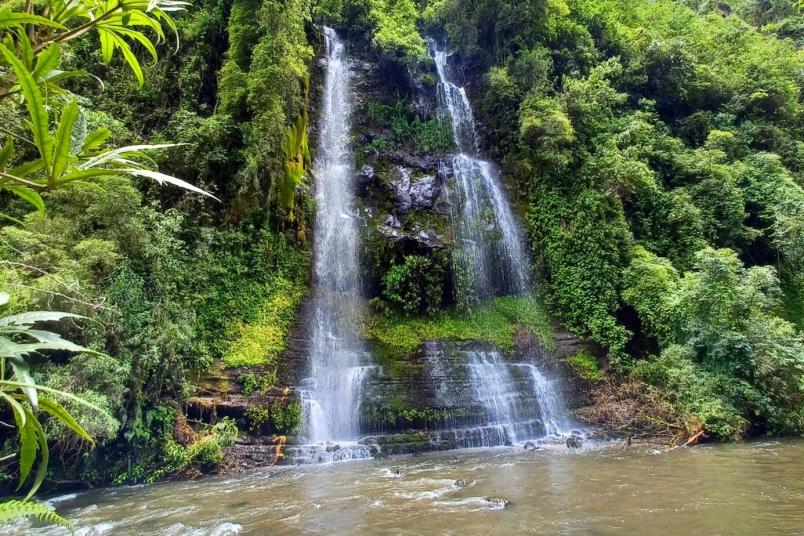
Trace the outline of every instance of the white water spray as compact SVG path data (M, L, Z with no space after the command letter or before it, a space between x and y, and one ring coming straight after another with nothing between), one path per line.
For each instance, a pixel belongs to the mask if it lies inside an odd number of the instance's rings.
M321 110L319 150L314 163L316 182L316 204L314 258L315 262L314 323L312 327L310 360L312 377L308 380L309 388L303 394L306 439L311 443L355 441L359 434L359 415L363 381L373 367L358 335L360 318L361 284L359 277L358 251L359 243L358 220L353 197L354 170L349 142L351 103L350 92L350 74L344 46L332 28L323 28L326 45L326 72Z

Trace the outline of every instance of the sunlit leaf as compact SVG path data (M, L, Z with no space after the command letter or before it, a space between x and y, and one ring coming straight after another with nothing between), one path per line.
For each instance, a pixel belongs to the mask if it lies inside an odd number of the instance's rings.
M33 24L41 26L45 26L63 30L67 29L63 25L50 19L40 16L32 14L20 12L12 12L9 10L0 11L0 28L19 27L29 24Z
M105 127L101 127L89 133L88 133L82 145L81 150L82 154L87 154L103 145L111 135L111 131Z
M93 439L86 431L64 407L52 400L45 398L40 398L40 405L41 409L60 421L62 423L69 428L79 436L91 443L95 443Z
M51 44L44 49L37 57L37 61L32 74L35 79L43 76L49 73L58 67L61 59L61 47L56 44Z
M18 490L23 486L29 475L35 461L39 445L37 438L36 430L31 421L36 420L36 417L23 408L22 413L23 419L19 418L15 411L15 419L20 444L19 451L19 481L16 489Z
M47 437L39 421L35 418L29 418L28 423L34 427L39 445L39 449L41 453L41 458L37 470L36 476L33 484L25 498L30 499L40 487L46 476L49 460L49 450L47 441Z
M36 389L32 387L35 383L30 373L28 363L19 355L13 352L6 352L4 349L3 354L7 357L13 368L16 380L20 384L20 388L27 398L34 410L38 407L38 394Z
M32 311L0 318L0 328L7 326L30 326L38 322L54 321L66 318L84 318L83 316L71 313L48 311Z
M72 135L73 127L79 115L79 109L76 101L74 98L63 111L61 117L55 138L52 169L50 173L50 184L54 185L66 168L70 160L70 156L72 145Z
M149 170L135 169L128 169L127 172L133 175L151 178L161 184L166 183L207 196L218 201L221 201L217 197L193 185L175 177L158 172Z
M14 54L4 46L0 45L0 51L13 69L23 92L31 121L31 127L38 150L46 168L50 170L50 157L52 153L53 141L49 131L49 117L41 91L28 70Z
M31 204L40 212L45 213L45 204L39 193L35 190L26 186L12 185L6 185L2 188L23 199Z

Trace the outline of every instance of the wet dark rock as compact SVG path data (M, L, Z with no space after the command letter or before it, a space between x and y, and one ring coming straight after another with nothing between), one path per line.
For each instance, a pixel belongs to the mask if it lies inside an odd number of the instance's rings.
M411 173L410 169L401 166L397 168L395 177L391 182L394 210L397 215L405 214L412 206L412 200L410 192L411 186Z
M433 230L422 230L415 234L414 239L419 248L428 249L439 249L445 247L444 238Z
M413 182L410 187L410 194L413 206L419 209L432 209L445 200L444 181L436 176L428 175Z
M395 229L401 228L401 224L395 215L391 214L389 214L385 219L383 224L388 227Z
M510 501L504 498L500 497L484 497L484 501L490 504L498 507L502 509L506 508L510 505Z
M329 453L329 452L333 452L337 451L341 449L340 445L336 444L328 444L325 450Z
M566 439L566 446L569 448L581 448L582 444L583 441L581 437L575 436L571 436Z
M364 196L375 179L375 171L373 167L369 165L363 165L359 173L356 175L355 180L356 192L358 196Z
M388 159L394 164L411 169L415 169L424 172L433 172L437 170L440 160L437 156L413 154L403 150L397 150L387 154Z
M378 231L382 236L388 240L393 243L398 243L409 238L399 230L391 226L384 225L379 227L378 226Z

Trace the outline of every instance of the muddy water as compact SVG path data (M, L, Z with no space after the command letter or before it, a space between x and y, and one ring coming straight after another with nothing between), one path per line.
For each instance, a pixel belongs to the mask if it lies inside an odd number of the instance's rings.
M429 454L421 456L282 469L233 477L224 477L140 487L108 489L55 498L52 503L76 524L79 534L139 535L320 534L452 534L456 535L559 534L604 535L608 534L719 535L804 534L804 441L770 441L735 445L706 446L663 452L635 448L624 454L612 446L571 450L560 447L535 452L502 448ZM17 525L11 533L32 534L63 534L60 530Z

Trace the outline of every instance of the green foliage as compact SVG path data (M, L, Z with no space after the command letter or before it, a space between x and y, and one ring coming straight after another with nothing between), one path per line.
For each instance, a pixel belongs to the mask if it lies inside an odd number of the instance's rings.
M40 192L103 176L119 174L150 178L160 183L170 183L195 192L210 195L180 179L148 168L151 163L144 154L144 150L170 148L171 144L130 146L101 150L111 132L103 127L88 133L77 100L73 97L55 99L40 89L40 83L57 95L65 92L59 85L64 79L84 75L79 71L65 72L59 70L63 44L94 28L100 33L103 60L109 63L115 50L119 48L142 86L143 76L139 63L124 36L139 43L156 59L156 52L150 40L134 27L150 27L160 39L164 38L161 23L176 28L165 12L180 9L183 3L168 0L147 6L141 3L131 4L126 7L91 1L65 3L59 0L51 0L45 11L49 18L39 17L27 32L1 31L0 64L10 67L0 80L0 99L19 94L29 116L30 122L19 122L12 127L2 151L0 178L0 188L26 200L43 213L45 207ZM15 157L14 138L35 147L37 155ZM19 14L4 10L2 27L15 28L21 25ZM63 25L83 16L90 16L90 22L70 29ZM60 112L55 120L55 128L51 128L51 108ZM65 31L52 37L48 34L54 27Z
M219 73L219 97L222 113L241 122L239 129L243 134L243 146L234 149L241 163L235 178L238 195L260 195L270 207L278 207L271 219L285 224L296 221L296 189L309 166L310 157L307 142L307 114L310 68L313 52L305 29L311 18L311 2L307 0L294 0L288 3L271 0L260 2L242 0L234 3L228 28L229 50Z
M616 356L625 346L628 336L626 329L617 323L615 313L619 306L618 292L628 233L620 202L593 189L585 189L573 198L565 198L560 190L544 185L534 197L530 222L536 239L533 244L534 252L542 258L551 273L546 296L547 302L570 329L590 337L608 347Z
M264 373L260 374L250 373L245 373L238 376L238 381L242 386L242 391L245 396L249 396L255 393L258 393L262 394L266 392L277 383L276 373Z
M661 358L653 368L666 368L683 410L696 416L709 431L726 438L744 436L749 422L775 433L794 433L804 428L804 414L801 409L804 398L804 340L793 325L776 316L780 291L774 269L767 267L744 268L733 251L705 249L698 253L695 269L679 277L667 261L641 251L629 269L626 297L646 322L646 330L660 338L662 350ZM728 427L722 423L725 411L730 415ZM715 417L707 414L714 407L719 408ZM717 397L718 403L708 402L706 397ZM693 376L702 378L692 382Z
M300 402L287 399L283 397L275 400L270 406L260 405L252 405L245 411L245 417L251 432L256 434L271 433L286 435L295 433L299 430L302 423L302 410Z
M417 3L413 0L323 0L318 2L317 12L328 24L357 33L364 33L371 36L371 43L383 60L399 64L411 69L415 68L418 64L429 59L425 41L416 27L420 17Z
M381 53L385 58L411 66L428 59L425 41L417 30L416 25L419 15L416 3L412 0L369 0L369 18L373 26L372 43Z
M103 411L88 401L69 393L38 384L33 379L28 358L37 353L51 351L86 352L91 351L71 342L52 332L33 328L37 323L58 321L65 318L81 318L74 314L45 311L29 311L0 318L0 400L10 408L16 426L19 448L18 483L17 490L22 488L28 480L38 457L39 461L34 479L25 498L26 501L32 497L42 484L47 473L50 454L48 439L38 414L40 410L84 440L93 443L93 439L71 413L49 396L55 396L98 411ZM0 313L8 310L9 294L0 291Z
M390 302L400 306L403 311L408 314L417 314L422 313L433 314L440 308L444 291L443 286L445 266L440 260L416 255L405 256L403 263L392 265L383 277L383 294Z
M0 525L10 520L28 517L34 517L40 521L49 524L62 526L72 532L73 528L72 524L67 520L57 514L53 508L45 504L27 500L9 500L0 503Z
M70 434L70 428L53 417L42 424L59 459L78 461L68 478L93 475L102 480L116 477L120 482L156 479L179 470L186 459L220 459L212 443L198 446L199 453L182 453L186 446L168 441L177 417L164 415L162 403L177 404L190 391L187 381L226 353L232 362L273 360L284 344L286 331L307 283L309 256L304 244L308 204L297 202L300 171L308 162L306 86L312 49L308 42L309 3L233 2L226 0L202 0L188 13L179 13L175 21L164 15L181 9L182 3L127 2L125 7L91 1L74 2L65 10L59 1L35 2L32 9L60 19L70 29L87 6L96 3L95 18L78 33L62 36L64 30L19 32L0 24L1 43L14 56L0 58L0 114L4 129L0 147L0 172L34 182L36 186L3 177L3 208L22 225L0 229L0 283L14 295L14 310L57 309L91 318L80 332L75 324L61 326L82 347L102 349L112 355L83 353L38 364L31 376L44 387L82 398L117 418L64 399L65 406L101 446L96 455L75 457L85 447ZM212 206L140 183L139 176L186 186L191 182L210 185L225 203ZM165 24L183 40L179 54L164 54L157 65L141 63L129 52L155 52L142 35L151 34L159 53ZM218 73L228 45L238 76L230 87ZM103 25L101 50L87 31ZM107 62L109 50L118 50L123 61ZM84 68L104 81L102 92ZM23 200L9 203L6 190ZM286 225L295 227L285 234L275 229ZM73 98L64 87L86 95ZM168 145L164 139L175 139L184 145ZM241 93L229 99L228 87ZM108 32L119 32L122 43Z
M376 102L370 102L368 106L368 118L372 126L390 130L391 139L379 138L374 138L375 148L379 151L389 151L395 149L399 145L420 153L447 153L453 149L452 131L448 123L435 118L425 121L421 121L417 114L412 113L404 101L400 99L392 106L387 105Z
M283 434L290 434L295 433L299 430L302 423L302 409L300 401L292 401L285 399L278 399L271 406L270 414L273 425L276 431Z
M469 411L463 408L452 409L427 407L420 408L409 407L405 400L395 397L386 404L382 405L374 405L365 412L361 418L371 425L381 428L385 426L409 426L413 428L423 427L428 428L433 428L446 425L454 419L468 415Z
M249 430L254 433L259 433L264 425L269 421L270 417L269 408L261 405L251 405L245 411L244 416L248 424Z
M581 350L569 356L566 359L580 377L587 380L601 380L603 377L603 371L599 368L597 358L586 350Z
M285 347L285 341L290 325L294 319L297 306L307 290L302 286L279 278L272 289L268 289L261 306L249 323L233 326L233 343L223 354L223 362L228 367L235 367L274 364L276 359Z
M444 0L429 3L423 16L426 27L447 34L449 45L479 72L473 82L481 84L478 117L492 129L491 143L513 179L530 200L529 231L547 305L568 328L607 347L614 368L652 367L668 372L655 381L680 412L722 438L760 432L793 433L801 429L798 388L800 347L802 230L800 99L800 15L779 3L729 2L728 7L752 25L769 24L760 30L733 16L723 16L723 7L705 3L690 9L674 1L637 2L572 0L566 3L466 2ZM650 353L661 353L660 358L638 361ZM773 33L794 37L790 40L777 39Z
M197 467L203 469L218 467L224 459L223 449L234 445L238 432L237 425L232 419L225 417L213 425L194 441L188 445L182 445L170 437L164 438L162 464L145 478L146 483L154 482L170 475L178 473L191 467Z

